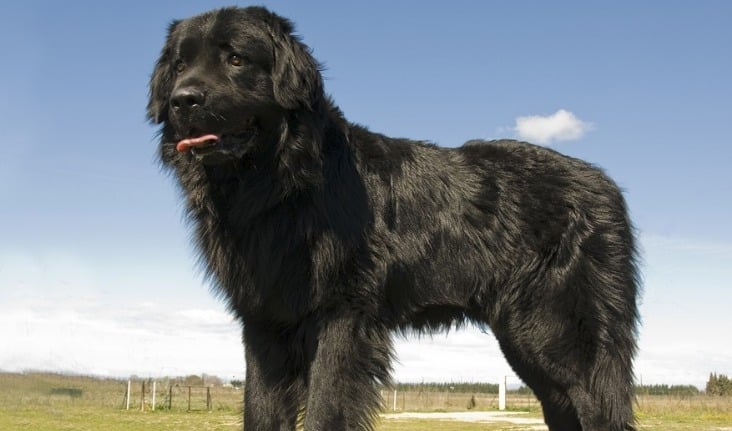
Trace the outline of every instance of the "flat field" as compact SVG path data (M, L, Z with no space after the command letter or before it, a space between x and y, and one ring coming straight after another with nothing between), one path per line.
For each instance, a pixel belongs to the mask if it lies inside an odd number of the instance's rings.
M168 381L157 381L156 408L153 412L151 386L148 382L144 403L141 398L142 381L133 382L130 409L126 410L126 381L38 373L18 374L0 373L0 430L18 431L22 430L45 431L69 430L148 431L169 430L192 431L230 431L241 430L241 391L231 388L210 388L210 411L207 405L207 389L197 387L190 388L190 411L188 399L188 387ZM508 398L509 411L504 415L495 411L496 396L481 394L432 393L409 393L397 394L397 413L393 412L394 400L388 398L385 391L385 411L379 422L377 431L415 431L434 430L457 431L482 430L547 430L541 423L541 412L535 400L525 395L515 395ZM646 396L638 399L637 411L641 430L732 431L732 398L698 395L687 397ZM410 414L402 414L404 408Z

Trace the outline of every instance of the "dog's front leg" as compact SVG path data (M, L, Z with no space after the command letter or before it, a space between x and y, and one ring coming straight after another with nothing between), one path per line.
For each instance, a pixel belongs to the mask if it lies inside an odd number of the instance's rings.
M244 404L244 431L295 431L299 404L304 397L304 377L297 371L301 368L293 360L293 345L289 336L274 330L267 325L245 324L244 336L246 359L246 374Z
M316 431L369 430L373 429L373 420L380 407L379 383L388 383L392 353L391 339L389 331L377 322L355 314L347 317L342 316L321 321L318 331L316 352L309 372L308 397L305 418L305 431Z

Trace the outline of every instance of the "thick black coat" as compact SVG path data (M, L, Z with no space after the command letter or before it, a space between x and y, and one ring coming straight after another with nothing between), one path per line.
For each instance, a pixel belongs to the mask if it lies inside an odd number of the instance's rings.
M246 430L293 430L303 408L305 430L370 429L379 406L378 383L389 383L393 331L436 331L469 321L490 327L513 369L538 395L550 430L632 430L632 360L635 350L637 284L632 231L621 192L598 168L545 148L514 141L472 141L457 149L444 149L428 143L386 137L346 121L324 92L318 64L295 36L290 22L261 8L227 8L174 23L151 80L148 116L161 127L160 154L163 165L179 179L202 261L217 290L243 324L247 366L244 421Z

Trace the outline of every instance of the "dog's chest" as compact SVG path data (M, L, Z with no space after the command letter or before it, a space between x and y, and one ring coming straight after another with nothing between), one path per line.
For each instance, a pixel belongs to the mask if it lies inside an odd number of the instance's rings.
M208 264L219 285L231 302L232 307L243 317L256 318L260 316L281 321L296 321L309 312L313 306L312 297L313 260L310 246L293 232L293 228L283 221L270 217L259 221L245 224L218 223L218 230L204 229L198 231L205 239L201 242L209 248L203 255L208 256Z

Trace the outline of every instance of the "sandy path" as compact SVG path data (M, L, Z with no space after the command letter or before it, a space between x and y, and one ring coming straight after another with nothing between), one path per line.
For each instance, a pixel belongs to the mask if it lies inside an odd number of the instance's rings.
M525 413L517 412L506 412L492 411L480 412L477 411L473 412L444 412L424 413L412 412L388 414L383 414L382 418L389 420L412 419L425 419L444 420L468 422L481 423L487 423L506 422L514 424L527 425L532 425L527 429L538 430L546 430L543 420L531 417Z

